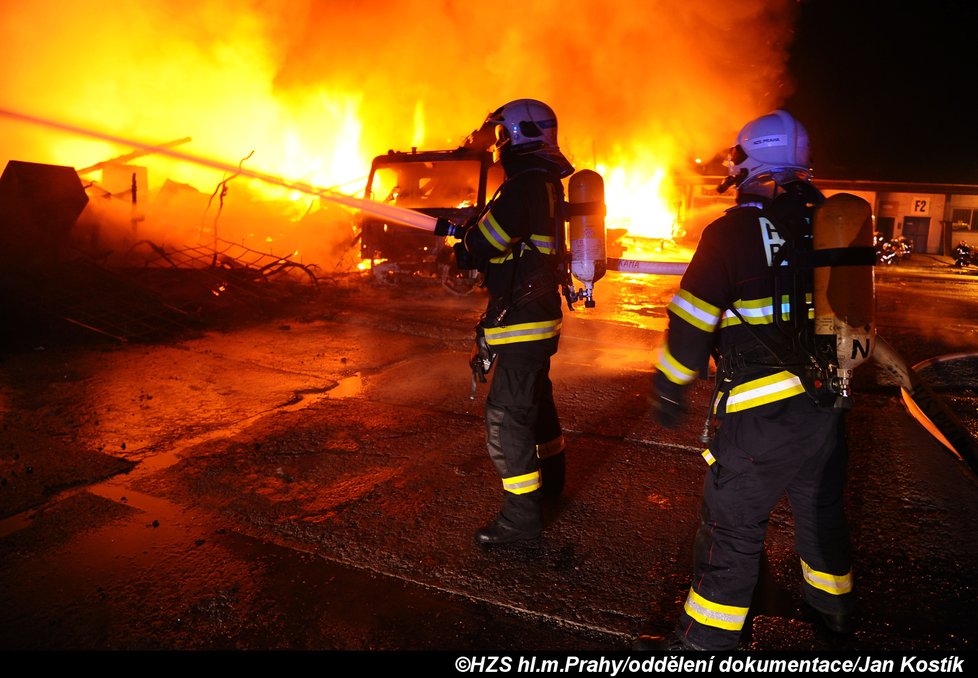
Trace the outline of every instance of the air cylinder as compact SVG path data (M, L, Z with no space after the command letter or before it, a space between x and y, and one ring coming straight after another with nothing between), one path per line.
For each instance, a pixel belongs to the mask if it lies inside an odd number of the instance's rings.
M571 260L571 273L584 287L579 293L579 297L584 299L586 307L595 307L595 302L593 296L594 284L604 276L607 270L606 247L604 188L603 178L596 171L584 169L577 172L570 177L568 187L569 219L569 236Z
M871 205L865 200L848 192L829 196L815 212L813 227L814 297L816 347L824 361L836 366L837 387L843 398L849 398L849 384L854 369L871 357L875 340L875 309L873 225Z

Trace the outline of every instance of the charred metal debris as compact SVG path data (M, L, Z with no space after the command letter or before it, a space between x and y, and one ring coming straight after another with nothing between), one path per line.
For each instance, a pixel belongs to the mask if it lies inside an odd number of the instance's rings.
M239 324L266 318L286 307L287 302L306 300L317 294L323 281L318 267L216 238L206 245L170 246L144 239L133 242L125 252L102 251L77 236L75 225L90 199L74 168L11 160L0 177L0 311L3 315L1 342L7 349L88 339L118 342L148 342L227 323Z

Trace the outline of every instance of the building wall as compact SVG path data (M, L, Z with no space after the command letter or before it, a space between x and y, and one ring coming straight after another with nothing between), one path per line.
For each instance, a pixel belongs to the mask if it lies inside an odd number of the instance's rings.
M879 216L895 218L893 237L898 238L904 235L907 218L924 219L929 221L924 252L942 254L946 199L944 194L893 192L880 192L875 207L875 213Z
M883 219L887 229L892 222L892 238L904 237L908 222L921 226L926 223L926 236L921 244L916 242L917 251L933 254L950 255L954 245L963 240L973 247L978 247L978 186L898 183L884 182L830 180L815 182L826 196L844 192L862 197L872 205L874 217L878 223ZM687 185L686 205L689 211L686 218L693 241L697 240L703 224L696 224L692 214L710 214L717 217L722 208L716 203L721 200L714 191L719 178L700 177ZM956 210L964 212L971 220L967 228L952 227L952 216Z
M973 248L978 247L978 195L961 195L953 194L947 206L945 218L952 230L950 236L949 243L952 248L963 241ZM968 228L963 228L964 224L953 222L953 214L955 210L970 210L972 214L972 220Z

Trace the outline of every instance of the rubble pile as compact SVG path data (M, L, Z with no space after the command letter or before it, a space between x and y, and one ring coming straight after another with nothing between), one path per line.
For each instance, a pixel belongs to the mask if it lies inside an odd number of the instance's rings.
M91 238L80 237L75 225L91 199L73 168L11 161L0 178L0 310L4 318L1 344L9 348L89 339L122 342L154 341L206 327L263 318L293 301L308 299L320 289L319 268L216 238L207 245L165 245L146 239L136 241L123 253L94 246Z

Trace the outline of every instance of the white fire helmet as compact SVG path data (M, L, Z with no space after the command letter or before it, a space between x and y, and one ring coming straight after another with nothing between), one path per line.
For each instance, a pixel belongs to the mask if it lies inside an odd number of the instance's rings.
M494 131L495 141L490 148L497 163L504 154L534 154L542 157L557 165L561 178L573 173L573 167L560 150L557 140L557 118L553 110L543 102L532 99L518 99L505 104L489 115L482 128Z
M726 164L730 178L725 183L727 187L732 184L742 188L757 178L781 184L791 180L810 180L812 176L810 165L809 136L804 126L786 111L776 110L749 122L741 129L735 144L730 150Z

